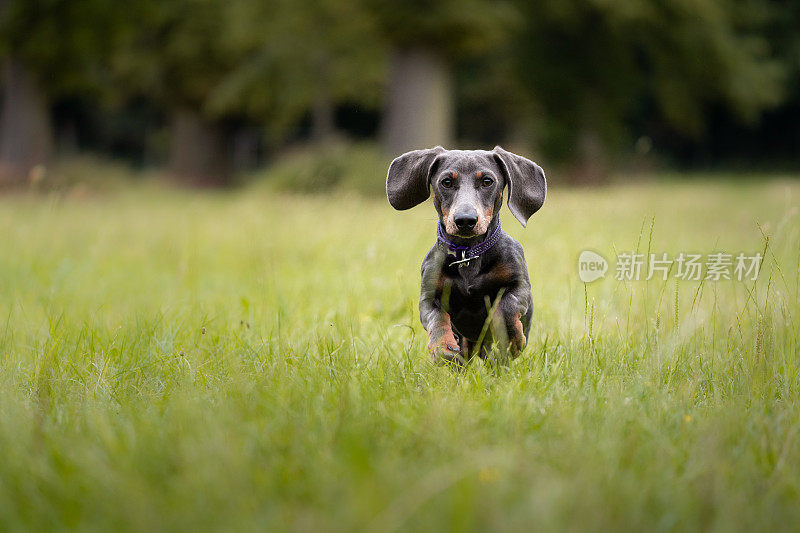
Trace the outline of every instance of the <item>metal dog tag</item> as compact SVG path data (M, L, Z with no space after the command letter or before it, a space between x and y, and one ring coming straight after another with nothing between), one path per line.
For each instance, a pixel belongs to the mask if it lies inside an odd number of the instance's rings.
M472 259L475 259L472 257L466 257L466 252L462 250L462 259L455 261L452 262L451 265L458 265L459 268L461 268L468 265Z

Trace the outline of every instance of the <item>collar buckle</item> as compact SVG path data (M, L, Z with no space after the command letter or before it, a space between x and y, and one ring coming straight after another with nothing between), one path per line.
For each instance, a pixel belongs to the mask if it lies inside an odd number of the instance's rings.
M469 257L466 256L466 250L462 251L462 253L463 258L459 260L451 262L450 264L453 265L457 265L460 267L467 266L471 260L475 259L476 258L471 256Z

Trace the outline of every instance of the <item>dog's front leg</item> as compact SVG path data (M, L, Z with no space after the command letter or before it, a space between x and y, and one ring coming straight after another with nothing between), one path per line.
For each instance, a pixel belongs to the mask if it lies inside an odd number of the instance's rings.
M420 317L422 324L429 336L428 349L433 358L434 362L441 364L450 363L461 365L465 363L458 340L453 331L450 316L442 300L449 292L445 287L445 282L442 275L443 259L434 247L422 263L422 274L421 293L419 305Z
M423 320L423 325L428 333L429 338L429 342L427 347L434 361L439 364L450 363L461 365L465 363L466 361L461 352L460 344L453 332L449 314L435 307L430 309L427 316L427 320ZM420 307L422 310L423 306L421 301Z
M522 321L528 310L528 300L525 296L526 287L520 286L513 288L502 295L494 311L491 322L492 334L495 341L494 350L500 363L503 364L519 356L526 343L526 339Z

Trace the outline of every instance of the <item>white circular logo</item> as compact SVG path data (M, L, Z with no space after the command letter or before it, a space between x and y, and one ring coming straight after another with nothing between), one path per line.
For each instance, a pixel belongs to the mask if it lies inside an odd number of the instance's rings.
M578 259L578 273L581 281L588 283L604 277L608 269L608 263L605 258L597 253L590 250L583 250Z

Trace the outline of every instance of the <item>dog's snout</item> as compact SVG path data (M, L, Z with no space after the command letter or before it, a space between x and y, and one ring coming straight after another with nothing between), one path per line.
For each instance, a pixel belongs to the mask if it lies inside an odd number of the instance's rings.
M477 212L464 212L455 214L453 218L455 223L459 230L470 230L474 228L478 220L478 216Z

